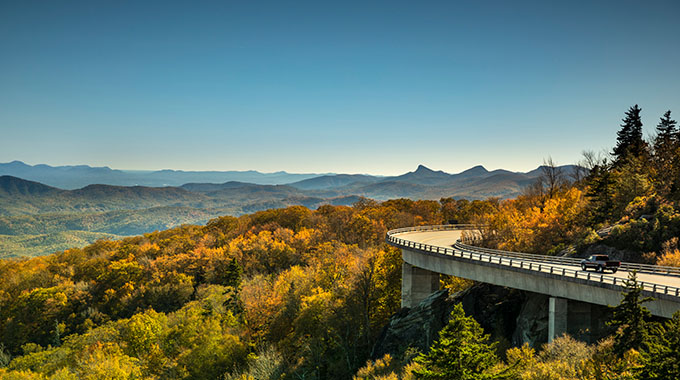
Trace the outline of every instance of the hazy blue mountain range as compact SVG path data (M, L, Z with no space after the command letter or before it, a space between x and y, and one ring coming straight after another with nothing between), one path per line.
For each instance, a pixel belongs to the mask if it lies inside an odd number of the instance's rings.
M89 183L104 178L113 178L123 172L104 168L92 168L87 166L53 167L42 165L30 166L16 162L0 164L0 168L16 167L59 180L60 173L68 173L69 183L83 183L82 187L75 189L64 189L11 175L0 175L0 257L44 254L90 243L97 239L135 235L185 224L203 224L212 218L224 215L240 215L267 209L298 205L314 208L324 204L351 205L363 197L381 200L396 198L429 199L438 200L444 197L479 199L490 197L513 198L541 174L541 167L527 173L519 173L502 170L489 171L480 165L456 174L435 171L421 165L414 171L397 176L383 177L364 175L333 174L312 176L283 173L266 174L254 172L177 172L167 173L170 178L175 174L205 178L218 174L236 173L273 181L295 179L288 184L262 184L232 180L221 182L189 182L176 186L155 187L147 186L123 186ZM566 176L574 170L574 166L565 166L561 168ZM161 172L143 172L152 176Z
M0 163L0 175L7 175L62 189L86 189L88 185L98 185L150 187L179 187L189 191L203 193L231 188L245 191L286 192L286 188L261 188L256 185L289 185L297 191L320 191L316 195L338 196L343 195L359 195L379 199L384 199L396 196L437 199L442 196L457 196L469 198L485 198L489 196L498 196L504 198L516 196L522 187L540 175L540 167L527 173L512 172L505 170L488 171L483 166L476 166L460 173L452 174L441 171L435 171L421 165L415 171L396 176L385 177L353 174L299 174L283 172L265 173L254 171L178 171L172 170L150 171L130 171L116 170L105 167L92 167L85 165L70 166L28 165L18 160L8 163ZM568 165L561 168L567 173L573 171L573 166ZM113 188L100 188L104 191L114 191ZM84 193L93 193L92 188Z
M163 207L180 207L207 210L219 210L218 215L239 215L275 207L282 207L297 204L313 208L324 203L341 204L351 204L357 201L358 197L347 195L329 196L321 197L305 193L293 187L284 185L261 185L233 182L229 182L221 185L205 184L185 185L193 191L178 187L145 187L139 186L129 187L105 185L89 185L83 188L74 190L64 190L10 176L0 176L0 216L10 217L24 215L51 214L98 213L122 210L140 210Z
M506 170L499 170L489 171L480 165L457 174L449 174L442 171L434 171L420 164L416 170L402 175L382 178L362 175L326 175L289 184L289 186L295 187L318 196L337 196L341 194L351 194L379 200L403 197L415 199L432 199L437 200L443 197L451 197L473 199L484 199L489 197L510 198L516 197L525 187L536 180L541 174L541 167L526 173L511 172ZM560 166L565 178L569 178L575 169L574 165Z
M263 173L255 171L188 171L170 170L148 171L134 171L118 170L107 167L92 167L85 165L68 166L28 165L20 161L14 161L7 163L0 163L0 175L8 175L37 182L64 189L77 189L92 184L101 184L123 186L148 186L152 187L179 186L191 182L218 183L233 181L247 182L257 184L283 184L320 176L317 174L293 174L282 171L273 173Z

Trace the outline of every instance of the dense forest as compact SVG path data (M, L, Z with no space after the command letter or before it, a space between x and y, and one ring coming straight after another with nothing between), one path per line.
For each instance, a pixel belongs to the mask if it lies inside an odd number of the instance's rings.
M594 246L609 246L628 260L680 266L680 134L668 111L658 122L657 133L649 142L642 137L641 109L635 106L626 113L612 154L585 153L580 169L567 178L549 158L538 181L515 199L415 201L403 198L381 202L364 199L350 207L325 205L313 210L300 206L263 211L239 217L219 217L202 226L189 225L121 240L101 240L89 246L38 258L0 260L0 377L10 379L341 379L511 379L550 379L679 378L680 315L664 323L651 322L633 276L611 323L615 334L591 346L564 336L542 347L514 347L502 353L477 323L457 306L438 340L428 352L410 352L404 357L370 358L378 333L400 306L401 252L383 243L387 230L399 227L448 223L476 223L484 226L482 244L512 250L559 255L582 255ZM470 283L442 277L442 284L455 292Z
M325 206L313 211L301 206L259 212L248 216L218 218L203 226L188 226L117 241L102 241L88 247L28 260L7 260L0 263L0 329L6 359L11 357L8 368L13 371L31 371L57 377L69 373L81 378L99 378L97 374L111 373L162 378L218 378L226 373L249 372L253 366L272 365L289 375L310 378L349 378L365 363L379 330L399 306L400 252L383 244L386 230L395 226L442 223L439 202L399 200L378 203L366 201L354 206Z

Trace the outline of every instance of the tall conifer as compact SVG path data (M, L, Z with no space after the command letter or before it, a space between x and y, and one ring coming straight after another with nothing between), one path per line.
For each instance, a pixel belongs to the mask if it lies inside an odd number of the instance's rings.
M659 123L656 127L656 135L654 139L654 152L653 161L656 171L657 189L665 193L671 192L676 181L676 176L677 168L680 163L678 159L677 150L679 146L678 137L678 131L676 125L676 121L671 119L671 112L669 109L660 119Z
M613 152L617 163L622 163L629 154L637 157L641 156L645 149L645 144L642 133L641 109L636 104L625 113L626 117L622 119L623 123L620 130L617 133L617 144Z
M423 366L415 371L416 378L427 380L442 380L455 379L462 380L503 379L512 377L512 372L495 368L500 361L495 351L497 343L490 343L489 335L484 334L482 327L471 317L466 316L461 304L457 304L452 312L447 326L440 331L438 341L434 343L427 354L422 354L414 360Z
M631 349L639 350L645 346L649 340L649 320L651 316L650 311L641 304L651 301L653 298L642 298L642 288L637 281L636 272L632 271L624 282L626 288L620 304L614 308L612 318L608 324L618 330L614 336L614 352L621 357L625 353Z
M657 135L656 135L654 144L655 152L662 150L666 147L672 147L676 142L678 136L677 123L675 120L671 119L671 112L669 109L660 119L659 124L657 124L656 129Z
M643 380L661 379L680 379L680 312L676 312L671 319L666 322L664 326L655 330L653 336L647 349L642 352L643 365L640 371L639 378Z

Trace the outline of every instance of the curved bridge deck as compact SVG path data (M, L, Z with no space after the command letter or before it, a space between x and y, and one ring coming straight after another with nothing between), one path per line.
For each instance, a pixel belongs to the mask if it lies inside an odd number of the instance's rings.
M448 225L444 226L425 226L393 230L388 233L387 242L402 249L402 256L406 264L414 267L413 279L403 279L414 282L403 285L402 290L410 293L402 296L421 298L436 285L431 277L425 280L426 286L419 291L416 282L419 277L427 276L426 271L447 274L474 280L548 295L554 297L602 305L615 305L619 303L629 272L636 269L638 282L643 288L644 295L653 297L655 301L645 304L654 315L670 318L674 312L680 310L680 268L624 263L616 274L581 270L578 259L493 250L458 243L465 229L473 229L473 226Z

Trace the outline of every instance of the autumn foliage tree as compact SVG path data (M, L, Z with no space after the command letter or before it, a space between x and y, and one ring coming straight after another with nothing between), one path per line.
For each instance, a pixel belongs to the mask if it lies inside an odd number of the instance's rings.
M205 226L185 226L115 241L100 241L84 248L32 259L0 261L0 336L4 345L1 358L12 358L8 369L14 374L31 372L31 376L51 376L63 369L82 377L86 371L110 370L123 376L158 378L218 378L225 374L245 374L265 363L254 359L258 352L272 352L281 367L274 372L293 377L320 378L350 378L367 359L383 325L400 305L401 251L385 244L385 233L392 228L444 222L442 202L398 199L380 203L364 199L353 207L325 205L314 211L300 206L269 210L237 218L228 216L209 221ZM488 203L478 201L464 207L472 215ZM74 368L71 363L88 363L82 368Z

